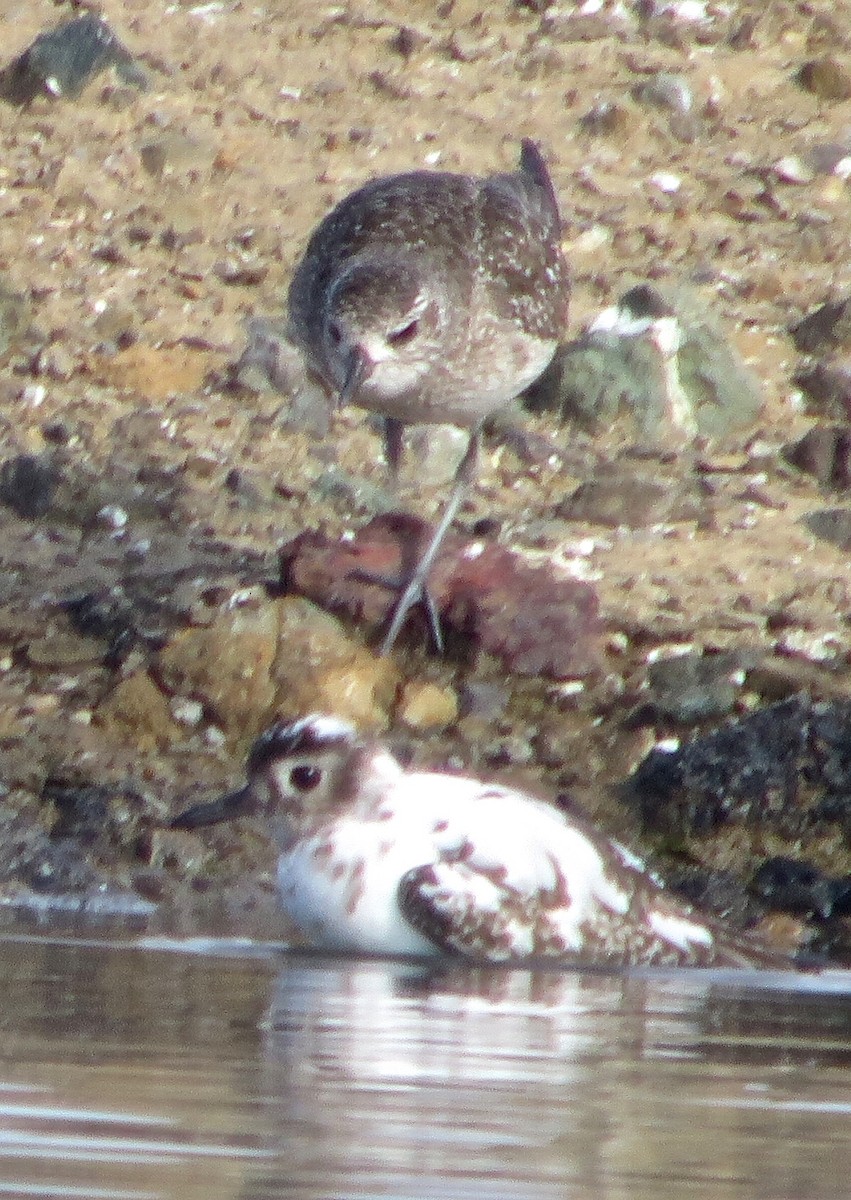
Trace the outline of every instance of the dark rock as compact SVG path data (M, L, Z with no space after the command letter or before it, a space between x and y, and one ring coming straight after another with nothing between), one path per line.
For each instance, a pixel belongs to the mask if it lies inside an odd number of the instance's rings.
M45 515L52 503L60 480L60 474L52 460L48 457L23 454L7 460L0 467L0 500L20 516L29 519L36 519Z
M49 833L53 840L72 839L87 847L94 847L102 851L111 848L121 848L129 843L132 849L137 848L142 834L147 828L144 817L145 803L142 797L131 788L110 787L96 784L83 784L61 779L48 779L42 790L42 798L55 806L57 817Z
M2 821L2 837L0 841L0 881L15 880L40 893L78 892L95 887L101 880L100 874L86 860L80 847L68 842L57 843L50 839L43 829L29 820L4 812L0 817Z
M814 427L798 441L783 447L782 453L785 460L805 473L814 476L821 485L837 490L846 490L851 484L851 427L847 426Z
M720 728L675 751L652 750L623 787L623 798L639 811L647 827L679 837L708 831L726 823L757 825L794 838L828 817L847 826L851 820L851 700L815 703L797 697L763 709Z
M130 599L119 586L106 592L91 592L64 601L62 606L79 632L85 636L101 638L107 641L115 652L135 644L137 637L137 617L135 607Z
M749 656L743 653L732 652L712 655L686 654L658 661L648 667L648 704L654 714L682 723L689 723L729 714L741 691Z
M37 892L49 892L55 894L80 892L93 889L97 882L97 874L74 847L66 845L45 845L41 854L33 856L17 873L17 878Z
M851 420L851 363L844 360L822 361L801 369L794 377L794 382L804 393L808 400L808 410L818 415L841 420Z
M106 660L107 665L119 665L137 645L143 645L151 649L158 649L166 639L169 629L175 622L169 611L170 599L167 581L162 586L164 596L160 600L156 594L158 582L155 578L147 595L143 580L138 582L138 594L132 594L120 585L74 596L62 601L60 606L68 615L77 631L87 637L103 639L108 645Z
M847 299L828 301L791 327L790 332L796 347L801 353L813 354L827 349L838 348L851 349L851 302Z
M507 668L520 674L544 675L559 679L585 675L600 666L599 627L596 592L585 583L557 575L551 566L535 566L493 542L470 542L450 530L430 576L430 591L450 642L499 656ZM283 585L328 608L377 628L387 620L396 591L373 581L399 578L430 534L432 528L411 515L393 513L375 517L350 542L333 541L318 533L306 532L282 548L281 561Z
M851 926L847 920L836 919L828 922L820 923L814 926L814 934L808 944L808 951L824 960L846 965L851 964Z
M765 916L766 906L750 895L744 882L735 874L729 871L715 870L696 864L690 864L665 870L665 882L667 887L698 908L712 913L738 928L745 928L754 924Z
M823 100L842 101L851 98L851 73L846 66L832 56L828 55L807 62L799 70L797 76L798 81L805 90Z
M142 90L147 89L147 77L105 21L94 12L87 12L39 35L29 48L0 71L0 96L13 104L27 104L39 96L75 98L95 75L113 66L123 82Z
M782 856L778 856L765 861L754 874L751 885L753 892L772 908L800 915L827 919L834 915L834 907L838 893L848 894L850 881L832 879L817 868L807 863Z
M807 528L818 538L845 551L851 550L851 511L844 509L828 509L814 511L806 514L802 519Z

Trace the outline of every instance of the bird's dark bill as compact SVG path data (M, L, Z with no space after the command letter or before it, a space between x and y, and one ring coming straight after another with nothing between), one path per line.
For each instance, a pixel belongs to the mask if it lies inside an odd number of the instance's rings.
M217 800L200 804L187 809L172 820L169 827L173 829L184 830L194 829L236 819L243 816L250 816L255 810L254 798L250 789L246 787L225 795Z
M355 398L363 383L370 374L372 367L372 363L364 351L357 346L351 352L347 366L346 376L340 391L340 406L347 404Z

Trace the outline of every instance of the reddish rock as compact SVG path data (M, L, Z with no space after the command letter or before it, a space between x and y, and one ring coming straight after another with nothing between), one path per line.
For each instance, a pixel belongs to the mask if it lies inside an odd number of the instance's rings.
M542 675L560 679L587 675L599 665L599 627L596 592L589 584L568 577L550 562L534 563L493 541L468 539L450 531L430 577L430 590L446 632L467 637L476 649L498 656L509 670L526 675ZM374 580L398 578L416 559L432 530L426 523L408 514L394 513L376 516L350 541L333 541L321 533L308 531L283 547L281 554L282 579L287 589L301 594L330 609L377 627L387 620L396 592Z

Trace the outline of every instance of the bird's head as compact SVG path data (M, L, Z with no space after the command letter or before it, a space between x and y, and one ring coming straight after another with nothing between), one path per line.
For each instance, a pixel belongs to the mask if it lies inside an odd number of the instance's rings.
M438 289L404 256L355 260L329 290L322 326L323 354L342 404L351 402L369 407L380 404L382 398L395 398L413 391L439 355L444 322L444 306Z
M248 816L262 817L279 844L284 850L327 813L334 809L349 790L349 781L355 762L363 747L355 729L350 723L335 717L313 714L292 722L278 721L257 738L248 756L245 786L214 801L195 806L178 815L171 823L172 828L188 830Z

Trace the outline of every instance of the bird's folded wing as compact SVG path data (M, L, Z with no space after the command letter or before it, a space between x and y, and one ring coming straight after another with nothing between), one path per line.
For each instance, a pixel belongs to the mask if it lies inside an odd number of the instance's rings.
M470 862L440 861L408 871L400 881L398 897L401 910L406 920L418 931L443 950L481 961L499 961L567 954L573 949L560 939L557 944L548 944L553 930L542 917L540 893L521 890L506 883L498 870L478 868Z

